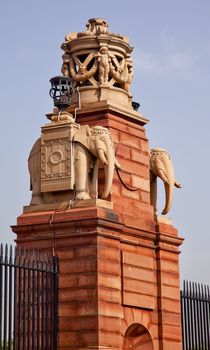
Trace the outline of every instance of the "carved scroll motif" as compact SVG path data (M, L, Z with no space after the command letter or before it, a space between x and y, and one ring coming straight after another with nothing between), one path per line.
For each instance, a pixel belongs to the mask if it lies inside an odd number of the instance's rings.
M116 68L116 60L115 63L115 68L111 61L110 64L110 73L112 77L116 80L116 82L120 84L122 89L123 89L127 92L130 93L130 86L133 76L133 69L132 62L130 58L125 58L127 59L123 59L121 64L118 64Z
M74 84L75 88L78 84L82 85L91 85L96 86L105 85L114 86L116 84L130 95L130 87L133 76L133 68L132 61L130 57L118 57L111 53L107 47L102 46L98 52L94 51L89 53L83 62L75 53L71 55L66 53L63 56L63 64L61 70L63 75L67 77L72 77Z
M69 56L71 55L64 54L63 57L63 63L62 68L61 70L64 76L73 78L74 83L74 87L78 85L77 83L83 83L81 82L91 81L92 85L97 85L96 79L92 79L97 71L98 67L98 62L96 58L94 57L96 53L92 52L94 53L89 53L84 62L81 62L79 58L75 55ZM88 67L89 63L93 60L94 60L92 66L89 70Z

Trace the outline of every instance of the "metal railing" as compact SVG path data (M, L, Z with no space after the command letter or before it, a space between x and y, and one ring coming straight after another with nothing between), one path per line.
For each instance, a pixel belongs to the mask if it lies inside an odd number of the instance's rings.
M183 291L181 291L181 306L182 328L183 350L210 350L210 291L208 286L192 282L184 281L183 287Z
M39 254L39 252L22 249L13 249L11 245L9 249L6 244L5 250L1 244L0 251L0 350L57 350L57 295L58 273L58 261L57 257L50 257L46 254Z

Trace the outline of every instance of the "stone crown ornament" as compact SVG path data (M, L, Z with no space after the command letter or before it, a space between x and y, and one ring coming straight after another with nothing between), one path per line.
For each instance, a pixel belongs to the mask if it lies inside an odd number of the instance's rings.
M89 103L106 100L107 101L123 105L132 109L131 95L130 88L133 76L133 66L131 57L132 47L130 46L127 38L119 34L114 34L108 31L108 23L104 20L100 18L93 18L88 21L86 31L78 33L68 33L65 38L65 42L61 46L64 52L63 57L63 62L61 71L64 76L72 78L74 88L79 87L81 96L81 102L83 106ZM75 103L77 97L76 88L75 90Z

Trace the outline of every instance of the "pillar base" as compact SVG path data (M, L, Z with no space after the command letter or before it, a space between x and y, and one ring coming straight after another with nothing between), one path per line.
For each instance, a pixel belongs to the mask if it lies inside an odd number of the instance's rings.
M129 342L134 350L136 341L144 341L137 332L132 333L132 327L136 324L145 331L145 335L150 339L151 349L158 350L181 349L181 332L179 286L178 248L182 241L170 223L155 222L149 225L147 230L143 229L136 218L130 216L126 223L122 216L110 209L93 206L92 207L74 208L67 210L25 213L18 218L17 225L12 227L13 231L17 234L17 246L42 250L59 256L59 342L58 349L113 349L117 350L126 349Z

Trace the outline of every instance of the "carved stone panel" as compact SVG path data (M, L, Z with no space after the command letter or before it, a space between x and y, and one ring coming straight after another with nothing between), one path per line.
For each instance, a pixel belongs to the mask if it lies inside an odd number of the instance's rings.
M72 146L71 142L63 140L57 141L49 141L44 143L41 148L41 192L49 192L65 190L73 189L73 181L71 159L72 150Z
M41 149L41 192L50 192L68 190L73 190L74 186L74 177L73 154L73 147L72 138L74 133L72 128L68 127L64 128L47 126L42 128Z

